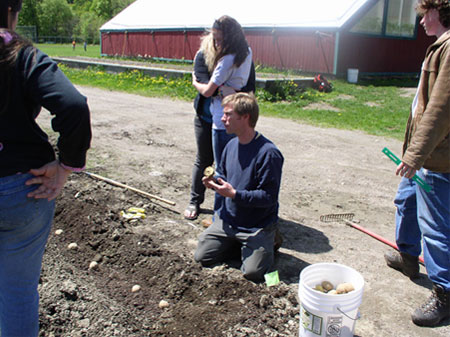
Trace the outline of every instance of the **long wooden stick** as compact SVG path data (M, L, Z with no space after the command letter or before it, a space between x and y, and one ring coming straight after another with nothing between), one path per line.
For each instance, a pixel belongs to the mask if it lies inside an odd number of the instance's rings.
M176 203L172 201L153 195L146 192L130 186L121 183L105 177L103 177L99 175L85 171L82 171L87 175L92 177L106 182L110 184L130 190L148 197L168 204L173 206L177 204Z

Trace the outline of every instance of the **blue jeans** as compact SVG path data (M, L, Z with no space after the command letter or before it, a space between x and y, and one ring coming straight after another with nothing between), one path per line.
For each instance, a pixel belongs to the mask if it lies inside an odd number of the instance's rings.
M230 140L236 136L233 134L226 134L226 130L220 129L212 129L212 138L213 150L216 170L219 165L222 155L224 149L229 140ZM214 210L216 210L220 207L221 201L223 197L216 193L215 192Z
M45 247L49 234L54 213L54 201L49 202L45 199L32 199L25 196L31 191L37 188L37 186L26 186L24 182L31 178L31 174L18 174L0 178L0 331L1 337L20 336L37 336L39 331L39 321L38 317L39 297L37 289L40 276L42 259Z
M212 129L212 139L213 149L215 164L216 168L217 168L220 162L222 155L224 149L229 140L230 140L236 136L233 134L227 134L225 129Z
M400 182L394 202L396 209L395 219L396 221L396 242L398 247L401 252L409 254L413 256L419 256L421 252L421 232L419 226L417 215L417 211L416 190L417 186L416 182L411 179L403 177Z
M418 220L423 239L424 260L428 276L432 282L442 285L448 291L450 291L450 173L439 173L431 171L425 169L421 169L418 174L424 181L433 188L429 193L417 186L417 200Z
M400 251L416 256L421 253L421 238L423 243L424 259L428 276L432 282L442 285L446 290L450 290L450 173L439 173L423 169L416 173L433 189L428 193L407 177L401 179L395 201L397 207L396 218L396 241Z

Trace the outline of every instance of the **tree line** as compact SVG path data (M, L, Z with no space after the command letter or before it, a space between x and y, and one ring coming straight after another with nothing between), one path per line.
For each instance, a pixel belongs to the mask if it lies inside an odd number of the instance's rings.
M19 26L31 26L36 28L37 37L57 37L74 39L86 41L89 43L99 43L99 28L135 0L23 0L23 4L18 23Z

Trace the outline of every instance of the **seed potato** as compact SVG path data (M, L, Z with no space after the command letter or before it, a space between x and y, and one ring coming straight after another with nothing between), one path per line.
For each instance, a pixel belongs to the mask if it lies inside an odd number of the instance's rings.
M348 293L356 289L354 287L351 283L342 283L337 286L336 291L339 294L343 294Z
M163 300L162 299L159 303L159 308L165 308L169 307L169 303L167 301Z
M205 168L204 172L204 176L208 178L212 177L212 175L213 177L215 173L215 169L211 166L209 166Z
M92 269L97 269L98 267L98 262L94 261L92 261L89 266L90 271Z
M321 284L317 284L313 289L324 293L326 292L324 288L323 288Z
M332 283L328 281L327 282L326 280L321 283L322 288L327 292L329 292L329 291L334 289L334 287Z

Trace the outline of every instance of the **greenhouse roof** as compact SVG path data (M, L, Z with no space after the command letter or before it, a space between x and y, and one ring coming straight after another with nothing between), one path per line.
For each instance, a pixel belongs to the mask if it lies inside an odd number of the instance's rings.
M225 14L234 18L245 28L320 28L339 29L356 13L367 3L374 0L281 0L273 1L261 0L257 1L251 0L227 0L215 5L204 1L170 0L163 1L137 0L101 27L100 31L112 31L162 29L201 29L210 28L215 20Z

